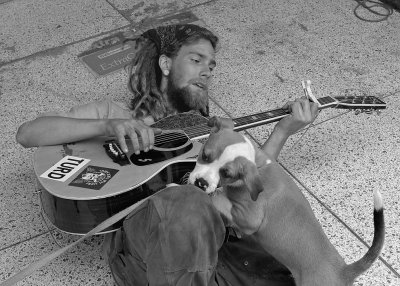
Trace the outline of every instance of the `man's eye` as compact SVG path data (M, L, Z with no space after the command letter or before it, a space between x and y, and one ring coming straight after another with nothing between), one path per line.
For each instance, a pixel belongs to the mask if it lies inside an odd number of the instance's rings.
M198 59L193 59L191 60L197 63L200 63L200 60Z

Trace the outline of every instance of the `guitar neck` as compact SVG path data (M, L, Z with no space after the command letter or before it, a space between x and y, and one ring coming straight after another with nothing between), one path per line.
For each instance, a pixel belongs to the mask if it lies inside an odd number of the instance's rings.
M234 131L241 131L250 128L255 127L266 124L272 123L278 121L289 114L289 111L286 109L276 109L268 111L232 119L234 123ZM194 127L183 128L184 131L191 140L196 140L208 137L210 132L210 128L206 124L202 124ZM322 98L317 100L325 105L337 102L331 97Z
M263 112L246 116L233 119L234 125L234 130L237 131L241 131L250 128L255 127L266 124L272 123L278 121L289 114L290 113L288 110L284 109L275 109L265 112Z
M345 109L349 108L354 109L367 109L371 110L376 109L382 109L386 108L386 104L378 98L372 96L356 97L351 96L341 97L335 97L328 96L316 99L319 109L332 108L341 108ZM233 119L235 132L258 126L275 122L290 114L287 109L275 109L268 111L259 113ZM192 127L183 128L183 130L190 139L196 140L208 137L210 133L210 128L205 124L202 124Z
M250 128L278 121L289 114L288 110L280 109L277 109L268 111L237 118L232 119L234 123L234 131L241 131ZM194 127L183 128L183 130L187 135L190 139L195 140L206 138L209 136L211 130L212 129L205 124L201 124L193 128Z

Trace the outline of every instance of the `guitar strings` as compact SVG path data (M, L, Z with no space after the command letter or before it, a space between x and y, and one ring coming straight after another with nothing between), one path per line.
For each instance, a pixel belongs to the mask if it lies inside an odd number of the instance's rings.
M237 125L241 126L252 123L256 120L253 119L262 120L269 119L277 116L286 115L288 111L281 109L273 110L243 117L235 119L234 120ZM186 135L178 132L173 133L166 133L155 136L155 145L161 145L178 141L182 140L187 138ZM184 128L182 128L185 133L188 134L188 137L191 138L203 135L206 133L209 133L211 128L205 124L198 125Z
M255 122L254 117L258 120L263 120L268 119L279 116L284 115L288 113L286 110L280 109L275 109L277 110L273 110L256 114L233 119L235 123L239 124L240 125L244 125ZM189 127L187 128L192 128L192 130L199 129L198 132L208 131L211 129L207 126L204 128L202 128L202 125L197 125L199 126Z
M187 138L184 134L180 133L169 133L168 135L156 137L155 140L154 144L157 145L161 145L165 144L182 140Z

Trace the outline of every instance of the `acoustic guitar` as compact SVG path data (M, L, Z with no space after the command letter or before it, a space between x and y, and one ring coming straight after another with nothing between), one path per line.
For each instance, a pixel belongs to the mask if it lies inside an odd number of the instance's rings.
M195 140L208 137L210 129L207 125L207 118L191 113L184 113L176 116L168 117L154 124L154 127L163 128L162 134L156 134L154 148L147 152L142 152L138 155L132 152L126 154L122 152L115 138L107 137L99 137L84 141L69 144L39 147L34 153L34 170L38 180L42 209L53 225L60 230L72 234L85 234L103 221L129 206L157 192L170 183L185 183L189 173L194 169L197 156L202 144ZM365 97L324 97L316 100L320 109L329 108L346 108L362 110L373 110L386 108L386 103L376 97L367 96ZM288 111L283 109L276 109L234 119L235 131L239 131L249 128L275 122L288 115ZM122 221L103 231L108 232L114 231L120 227ZM167 125L170 130L165 130ZM129 147L131 142L126 142Z

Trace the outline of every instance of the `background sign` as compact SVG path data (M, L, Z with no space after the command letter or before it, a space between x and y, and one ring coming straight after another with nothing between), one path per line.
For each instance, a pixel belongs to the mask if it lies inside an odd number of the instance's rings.
M126 41L139 36L146 30L160 26L178 24L195 24L201 26L206 27L205 23L196 16L190 11L186 11L177 13L149 19L141 24L139 28L132 28L131 30L120 32L93 43L91 49L79 55L80 60L84 63L95 76L103 76L120 69L126 66L136 54L135 40Z

